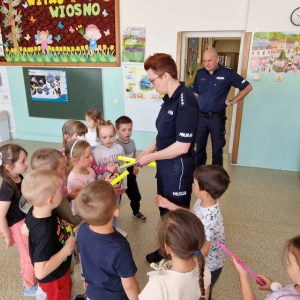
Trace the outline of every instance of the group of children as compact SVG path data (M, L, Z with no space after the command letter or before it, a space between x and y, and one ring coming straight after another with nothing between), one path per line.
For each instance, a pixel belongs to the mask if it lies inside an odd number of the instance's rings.
M23 178L22 174L26 173L29 164L26 150L18 145L8 144L0 147L0 174L3 180L0 190L0 231L8 248L16 244L20 253L24 295L49 300L88 299L92 300L105 299L155 300L162 299L211 299L211 290L221 273L225 260L225 252L217 245L217 241L225 244L224 226L218 200L228 188L230 180L226 171L220 166L201 166L194 173L193 192L198 199L191 211L179 207L157 194L155 199L156 205L170 210L161 219L158 232L159 251L165 259L158 264L151 264L155 271L149 272L149 282L141 293L135 275L137 270L127 238L127 233L117 226L121 195L126 192L129 198L134 217L141 221L146 221L146 217L140 212L140 195L136 179L138 169L137 165L128 168L129 174L116 187L111 185L111 180L126 170L118 160L118 155L136 158L134 141L130 139L132 131L132 121L127 117L123 116L116 120L115 126L109 121L104 121L102 114L97 109L91 109L85 116L88 128L82 122L74 120L67 121L62 128L64 149L60 151L48 148L39 149L32 155L31 164L32 171ZM300 235L290 240L287 245L287 267L288 273L295 284L282 288L263 275L258 277L267 284L259 289L274 291L267 299L300 299ZM243 300L251 300L255 299L247 272L237 262L238 258L234 257L232 262L240 277ZM74 274L74 257L79 257L86 294L76 296ZM75 238L69 225L74 226ZM76 255L75 247L80 255Z

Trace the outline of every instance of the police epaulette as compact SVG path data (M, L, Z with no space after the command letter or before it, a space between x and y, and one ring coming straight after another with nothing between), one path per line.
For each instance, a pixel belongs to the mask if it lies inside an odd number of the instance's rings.
M179 102L179 106L187 106L187 102L185 92L184 90L180 95Z

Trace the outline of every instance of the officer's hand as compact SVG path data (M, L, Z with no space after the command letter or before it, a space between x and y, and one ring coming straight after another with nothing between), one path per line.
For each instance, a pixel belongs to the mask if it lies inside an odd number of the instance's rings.
M159 207L166 208L168 208L168 203L169 205L170 201L160 195L157 195L155 198L156 205Z
M149 158L149 154L145 154L143 155L139 155L136 160L138 162L138 166L142 168L143 167L147 165L151 162L151 159Z
M227 106L231 106L230 100L227 98L226 97L225 103Z

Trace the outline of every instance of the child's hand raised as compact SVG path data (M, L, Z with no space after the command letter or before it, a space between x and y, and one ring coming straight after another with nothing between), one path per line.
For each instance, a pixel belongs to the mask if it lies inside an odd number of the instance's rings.
M65 247L67 247L68 253L72 253L75 250L77 238L75 236L71 235L67 240L65 244Z
M261 286L258 282L256 283L260 285L259 289L261 290L265 290L272 291L271 289L271 285L273 281L269 278L263 275L255 275L264 283L266 284L263 286Z
M117 170L117 165L116 165L113 163L109 163L109 165L108 163L106 167L107 171L109 171L111 173L115 173Z
M110 182L111 182L115 179L111 179L112 173L109 173L105 178L104 180ZM101 177L103 178L105 177ZM102 180L103 180L104 179L102 179Z
M248 274L246 270L237 262L237 260L244 264L236 255L232 255L234 256L231 256L231 261L234 267L240 276L244 275L245 276L249 275Z
M156 205L159 207L166 208L168 208L170 201L160 195L157 195L155 198Z
M70 194L71 199L75 199L76 197L83 187L81 186L77 186L79 187L74 188Z

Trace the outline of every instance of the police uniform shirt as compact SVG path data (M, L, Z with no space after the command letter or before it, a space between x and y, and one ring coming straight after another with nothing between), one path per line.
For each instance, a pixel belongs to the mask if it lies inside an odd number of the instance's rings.
M165 95L163 99L164 103L163 103L156 122L156 127L158 132L156 142L159 149L165 149L177 141L184 143L191 143L191 147L190 149L194 147L194 143L199 109L195 95L186 87L184 82L181 82L179 87L175 91L171 97Z
M228 106L224 103L232 86L239 89L240 91L246 88L249 84L249 82L238 74L231 68L218 64L218 66L211 75L205 68L198 69L192 88L192 92L199 94L198 101L200 112L207 113L216 113L220 112Z

